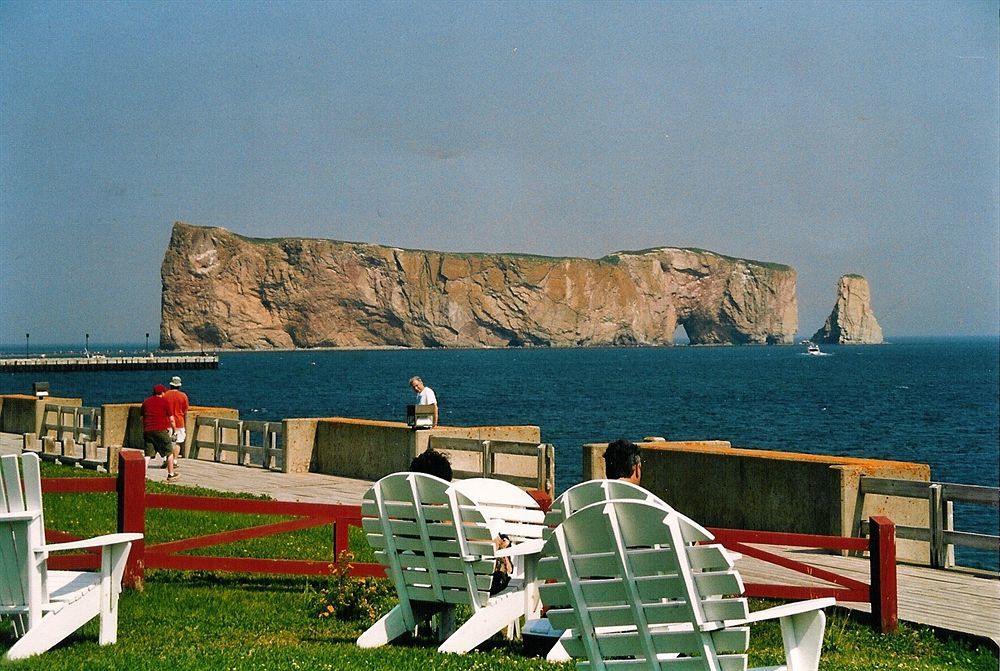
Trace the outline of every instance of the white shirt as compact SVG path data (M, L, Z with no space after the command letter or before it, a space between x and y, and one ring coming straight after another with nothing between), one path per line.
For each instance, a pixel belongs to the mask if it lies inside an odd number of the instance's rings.
M431 388L425 386L420 393L419 391L417 403L419 405L436 405L436 398L435 394Z

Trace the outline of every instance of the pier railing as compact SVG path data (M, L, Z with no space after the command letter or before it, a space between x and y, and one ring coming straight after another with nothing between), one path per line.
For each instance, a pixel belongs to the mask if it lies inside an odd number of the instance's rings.
M206 415L199 415L196 419L188 456L198 459L202 449L211 451L214 461L219 462L227 461L224 456L228 454L240 465L256 465L268 470L275 469L284 472L288 470L282 422L253 421L213 417Z
M541 490L553 496L554 486L554 445L545 443L541 444L495 440L482 440L441 436L430 436L429 447L435 450L447 453L464 453L478 456L478 466L474 469L463 469L455 464L462 464L462 459L453 459L453 474L456 479L476 477L494 478L504 480L525 489ZM535 473L528 476L513 474L508 460L527 460L532 458L536 463Z
M862 477L859 488L859 517L854 524L862 536L869 532L869 522L859 519L866 495L882 495L926 500L929 508L929 527L897 526L897 536L902 539L924 541L930 543L930 565L935 568L950 568L955 566L954 555L954 545L1000 552L1000 536L954 530L954 503L982 505L1000 508L1000 488L949 483Z
M62 441L67 434L72 436L73 440L78 443L84 443L88 441L101 442L103 410L97 407L76 406L53 404L44 404L40 435L43 439L54 432L56 441Z

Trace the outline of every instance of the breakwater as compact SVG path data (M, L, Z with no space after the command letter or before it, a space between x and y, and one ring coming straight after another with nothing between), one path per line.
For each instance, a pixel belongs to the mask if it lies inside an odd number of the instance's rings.
M191 370L218 369L220 358L216 355L171 356L150 356L139 357L115 356L68 357L0 358L0 372L92 372L152 370Z

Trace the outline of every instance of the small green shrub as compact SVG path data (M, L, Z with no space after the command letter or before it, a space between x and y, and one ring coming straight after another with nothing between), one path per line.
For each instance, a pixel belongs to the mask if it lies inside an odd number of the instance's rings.
M367 627L373 623L393 606L395 601L395 592L388 580L369 577L359 578L353 577L349 574L354 556L350 551L346 550L340 553L335 563L330 564L330 575L325 586L314 595L312 607L318 618L335 618L341 620L355 620Z

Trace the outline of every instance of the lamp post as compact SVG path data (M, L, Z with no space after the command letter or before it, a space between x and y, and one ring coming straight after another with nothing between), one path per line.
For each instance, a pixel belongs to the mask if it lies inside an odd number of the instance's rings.
M145 333L146 343L145 349L148 354L149 350L149 334L150 336L149 332Z
M30 333L26 333L25 335L26 341L26 358L29 358L29 351Z

